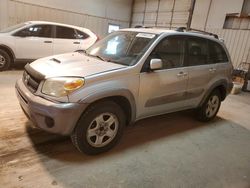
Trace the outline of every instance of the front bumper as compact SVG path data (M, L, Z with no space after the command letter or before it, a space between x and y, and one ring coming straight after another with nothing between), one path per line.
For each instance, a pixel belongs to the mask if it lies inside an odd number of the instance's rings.
M56 103L45 99L35 95L30 92L26 87L21 79L16 82L16 91L17 97L22 108L27 117L31 120L35 128L36 127L42 129L49 132L54 133L65 135L71 134L78 120L83 112L86 108L88 104L68 103Z

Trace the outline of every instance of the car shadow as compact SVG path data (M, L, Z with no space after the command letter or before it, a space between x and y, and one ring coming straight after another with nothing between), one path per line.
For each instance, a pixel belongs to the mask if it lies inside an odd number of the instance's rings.
M156 140L173 136L185 132L190 131L201 128L205 126L214 126L218 122L224 120L218 117L217 117L212 121L207 123L203 123L198 121L193 118L193 111L185 111L183 112L173 113L154 117L141 120L135 123L134 125L126 127L123 136L121 140L114 148L109 151L105 153L93 156L89 156L85 154L79 152L73 145L69 137L61 136L53 134L48 133L37 129L30 128L29 123L31 122L27 122L27 133L32 143L34 148L38 154L40 154L42 160L43 156L61 161L69 162L74 163L84 163L90 160L95 160L124 152L127 150L130 150L136 147L141 146Z
M29 62L23 62L21 63L15 63L11 66L10 70L24 70L25 65Z

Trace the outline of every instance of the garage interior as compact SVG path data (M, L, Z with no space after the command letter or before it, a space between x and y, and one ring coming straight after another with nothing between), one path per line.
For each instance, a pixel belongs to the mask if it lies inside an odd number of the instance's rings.
M11 70L0 72L0 100L1 104L0 115L0 177L1 187L106 187L201 187L250 188L250 116L250 92L241 90L238 94L230 94L223 103L217 116L212 122L202 123L194 119L192 111L187 111L163 115L138 121L132 126L126 127L124 135L118 145L110 151L96 156L88 156L77 151L71 143L70 138L48 133L40 130L31 128L31 124L20 108L15 92L15 82L22 77L24 65L14 65ZM107 0L103 1L93 0L75 0L74 2L65 0L43 1L21 0L0 0L0 29L25 21L34 20L52 21L84 27L93 30L101 39L109 33L109 27L117 25L119 29L141 25L148 27L157 27L171 29L179 27L190 27L216 33L223 39L228 49L235 69L241 70L250 64L250 1L246 0L204 0L200 1L188 0ZM237 77L236 82L243 85L244 79Z

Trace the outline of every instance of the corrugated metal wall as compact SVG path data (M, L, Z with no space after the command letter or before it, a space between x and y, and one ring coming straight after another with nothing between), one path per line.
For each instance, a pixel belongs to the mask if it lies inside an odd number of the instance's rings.
M30 3L26 3L14 0L1 0L0 13L1 18L0 19L0 29L11 25L30 20L35 20L52 21L69 24L75 25L88 28L97 33L101 37L107 34L108 28L108 23L113 23L119 25L123 28L129 27L129 21L120 20L101 17L79 13L71 11L63 10L36 5Z
M182 26L186 27L187 25L190 7L191 7L191 0L135 0L133 10L132 22L131 26L133 27L137 25L152 26L162 27L169 28L181 27Z
M32 20L44 20L72 24L89 28L95 32L100 36L103 36L107 34L108 24L111 23L118 24L122 27L129 27L129 21L120 20L115 17L112 19L99 16L100 17L81 13L42 6L16 0L0 0L0 29L23 21ZM187 25L188 18L191 5L191 0L135 0L134 2L131 27L138 25L153 26L171 28ZM225 43L229 50L234 66L237 67L242 62L250 62L250 30L236 30L217 28L207 28L206 30L217 34L225 40ZM197 6L201 4L199 0L196 4L196 7L194 11L194 17L193 21L198 20L196 15L202 15L205 11L206 6ZM212 2L216 4L217 0ZM195 25L194 21L191 25ZM209 0L205 1L209 3ZM201 8L204 7L204 10Z
M234 67L238 67L242 62L246 62L250 63L250 30L242 30L222 29L215 29L207 28L206 31L207 31L218 34L219 37L223 39L224 39L226 45L229 51Z
M227 14L236 13L240 13L243 7L244 0L221 0L217 1L213 0L196 0L193 16L191 27L198 29L207 31L218 34L220 38L223 38L228 49L234 66L237 67L243 62L247 62L250 63L250 30L234 29L223 29L223 26L226 19Z
M173 28L182 26L186 27L188 21L189 13L191 6L191 0L135 0L133 9L132 22L131 26L133 27L137 25L152 26L162 27L169 28ZM208 28L205 30L218 34L220 38L223 38L228 49L234 66L237 67L240 63L245 62L250 62L250 30L236 30L217 28ZM194 21L198 19L197 14L200 15L199 19L203 19L205 22L208 7L204 5L209 5L210 0L204 1L200 1L196 0L196 6L194 12ZM213 1L213 7L217 7L215 3L221 4L221 2ZM212 22L219 23L224 21L220 20L216 20ZM213 17L215 13L208 14ZM191 25L196 25L193 21ZM197 29L205 29L203 28L197 27ZM230 10L233 9L229 5ZM223 13L227 11L223 9ZM209 26L212 24L208 24Z

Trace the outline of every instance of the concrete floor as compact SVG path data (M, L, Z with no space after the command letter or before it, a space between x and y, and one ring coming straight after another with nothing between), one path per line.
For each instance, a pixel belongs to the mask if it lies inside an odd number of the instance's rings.
M218 116L212 123L201 123L193 119L190 112L175 113L143 120L137 123L132 127L127 128L121 142L110 152L96 156L87 156L78 152L73 146L68 138L50 134L42 131L29 128L29 123L20 108L14 92L14 84L16 79L21 77L23 71L10 71L0 73L0 159L0 186L5 188L36 187L118 187L150 187L188 187L215 188L219 187L232 188L250 188L250 93L243 93L236 95L230 95L223 104Z

